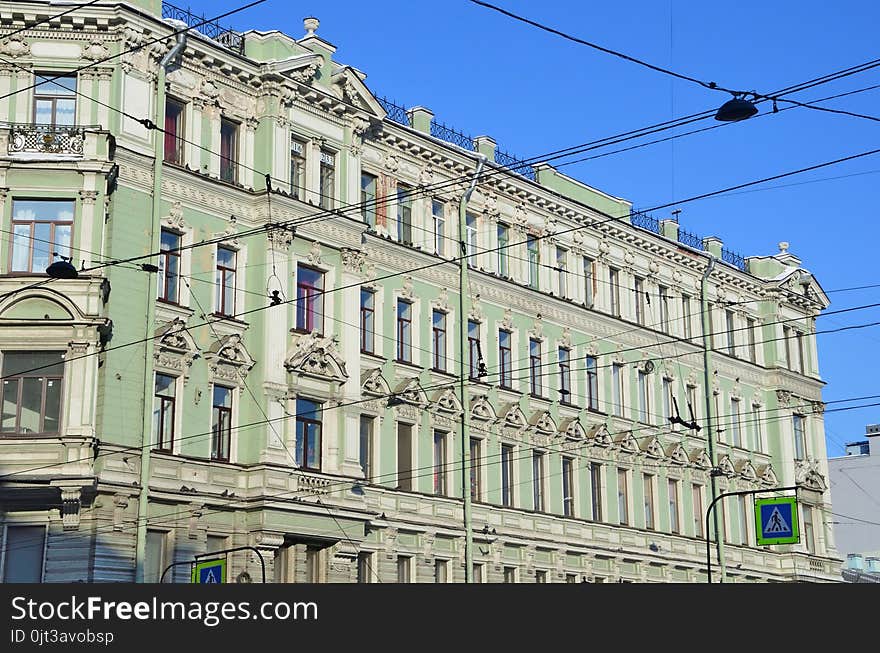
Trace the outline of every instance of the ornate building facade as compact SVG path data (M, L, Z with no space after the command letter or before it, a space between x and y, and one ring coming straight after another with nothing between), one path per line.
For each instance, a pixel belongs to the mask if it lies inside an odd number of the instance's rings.
M0 346L3 380L0 493L3 512L1 573L4 580L158 581L169 565L220 549L254 547L230 554L230 578L260 580L259 555L274 582L461 582L464 578L463 487L473 498L474 579L479 582L705 582L705 519L713 478L720 492L799 485L803 538L799 545L756 547L750 499L723 499L719 517L728 581L835 580L840 564L824 513L830 508L815 320L829 300L785 243L777 254L738 259L717 238L695 239L674 222L634 213L630 202L593 189L545 164L530 167L501 153L489 136L470 140L436 122L428 108L403 109L374 96L359 69L338 63L313 18L299 40L279 32L233 32L209 23L174 37L195 18L158 0L130 0L84 7L43 25L55 11L44 3L5 3L0 54L0 181L5 246L0 251ZM458 315L458 209L481 153L489 159L467 208L465 241L470 262L469 315ZM708 389L703 374L702 278L714 258L706 289L712 352ZM470 411L469 465L462 474L460 411ZM77 278L49 278L45 267L67 258ZM458 364L466 356L467 400L457 390ZM186 564L169 569L165 581L187 582ZM461 328L467 329L467 352L456 346Z

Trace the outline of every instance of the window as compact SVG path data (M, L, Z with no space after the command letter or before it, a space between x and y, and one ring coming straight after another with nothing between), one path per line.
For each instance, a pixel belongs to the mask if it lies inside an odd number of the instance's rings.
M755 333L756 325L756 321L752 318L746 318L748 345L748 353L750 362L757 363L756 342L756 337Z
M324 209L333 209L335 205L335 153L325 150L321 150L320 155L319 180L319 193L320 207Z
M372 463L373 459L373 438L375 418L367 415L360 415L359 443L359 462L366 481L372 481L373 467Z
M738 518L739 522L738 526L739 536L739 543L742 545L747 546L749 542L748 531L748 520L749 516L748 507L748 502L745 496L740 495L736 497L738 506Z
M754 435L755 437L754 444L757 451L761 452L765 452L764 444L764 440L762 422L762 413L760 404L753 403L752 408L752 420L754 427Z
M609 269L610 299L610 313L614 316L620 317L620 299L619 276L619 270L610 266Z
M361 213L363 221L372 228L375 228L376 222L376 210L377 188L378 178L374 175L362 171L361 176Z
M306 561L306 582L311 583L318 583L325 582L323 548L312 545L307 545L305 553Z
M572 394L571 384L570 361L570 349L560 347L558 350L558 359L560 379L560 384L559 391L561 396L560 401L567 404L572 404L574 398Z
M804 416L795 414L793 417L794 443L795 460L804 460L806 456L805 423L806 418Z
M670 532L675 533L680 533L679 508L679 484L677 480L672 479L668 479L667 484Z
M791 337L791 333L792 329L787 326L783 326L783 336L785 351L785 361L787 369L793 369L792 364Z
M209 553L224 551L228 548L228 536L224 535L209 534L206 537L206 552Z
M799 373L804 374L805 372L805 355L803 334L800 330L795 330L797 359Z
M295 199L305 200L305 174L306 170L305 147L305 143L295 138L291 138L291 142L290 163L291 161L290 176L290 193Z
M654 476L645 473L643 476L644 498L645 522L645 528L649 530L655 530L654 499Z
M75 75L67 76L61 76L56 79L54 74L45 73L52 81L42 81L34 87L34 122L38 124L58 126L69 126L75 124L75 118L77 79Z
M160 300L175 304L179 303L179 283L181 254L180 256L181 236L178 234L163 228L161 232L160 241L158 296Z
M535 583L543 584L547 582L547 572L544 570L536 570L535 575Z
M219 245L217 249L216 274L216 309L219 314L227 316L233 316L235 312L236 270L237 255L236 251Z
M13 235L11 272L43 273L53 261L55 255L71 258L71 237L74 215L74 202L65 200L17 200L13 201L12 229Z
M475 215L468 213L466 215L466 241L467 249L466 254L468 257L468 265L473 266L476 264L476 260L475 256L477 252L477 221Z
M375 330L374 326L375 312L375 292L368 289L362 288L360 296L361 300L360 314L361 318L360 330L361 336L361 351L365 353L374 353L375 339Z
M664 377L662 381L663 409L664 425L669 424L670 429L674 430L676 425L671 423L671 419L673 416L672 407L673 409L672 383L671 379Z
M587 396L587 407L591 410L598 410L598 387L597 360L594 356L586 356L585 363L587 382L586 386Z
M408 244L412 244L412 188L404 184L398 184L397 189L397 240L402 243Z
M644 279L637 276L634 279L635 312L635 319L638 324L644 325L645 311L644 300L645 302Z
M371 564L372 552L362 551L358 553L357 562L357 583L368 583L372 582Z
M323 272L298 264L297 271L296 329L308 333L315 331L321 333L323 329Z
M815 535L813 521L813 506L802 504L801 511L803 515L803 522L804 542L808 552L815 553L816 549Z
M185 104L173 98L166 97L164 125L164 161L169 163L180 164L184 163L184 126Z
M501 444L501 461L502 505L509 507L514 506L514 486L513 482L514 476L514 449L512 445Z
M16 526L8 524L6 528L4 554L3 583L40 583L43 579L43 573L46 530L46 526Z
M685 338L690 339L693 337L692 319L691 312L691 297L684 294L682 296L682 309L683 333Z
M398 555L397 560L397 583L411 583L411 564L412 560L410 556L404 556Z
M691 414L693 415L692 419L696 420L698 416L698 406L696 398L696 386L690 385L686 385L686 393L688 405L689 418Z
M397 360L404 362L411 362L412 338L412 304L406 300L398 299L397 308Z
M435 583L448 583L448 560L435 559L434 578Z
M175 413L176 378L168 375L156 373L154 385L153 420L154 445L157 450L169 451L173 450Z
M735 398L731 398L730 406L731 418L731 426L732 440L731 444L736 447L742 447L741 419L740 416L740 400Z
M446 313L438 310L433 310L432 315L432 339L433 345L432 349L433 357L433 369L440 371L446 371Z
M397 478L398 488L402 490L412 490L412 425L404 423L397 423Z
M596 522L600 522L603 520L602 507L602 493L601 464L593 461L590 465L591 495L591 519Z
M221 180L232 183L237 182L238 134L239 125L235 122L221 117L220 136L220 176Z
M593 306L596 289L595 266L595 261L588 257L583 257L583 266L585 286L585 304L589 307Z
M527 247L529 271L528 278L528 286L537 290L539 287L539 267L540 263L539 248L538 242L534 236L528 234L527 239Z
M514 567L505 566L503 569L503 583L516 583L516 568Z
M530 365L530 391L532 395L542 397L541 355L541 341L534 339L530 339L529 343Z
M567 517L575 517L575 497L574 476L575 470L573 458L563 456L562 459L562 480L563 502L563 514Z
M727 309L726 316L727 342L728 354L732 356L736 356L735 328L734 321L734 312Z
M295 459L298 466L305 469L319 471L321 466L322 430L321 404L312 400L297 398L296 403L296 432Z
M640 369L637 375L639 398L639 421L646 424L651 422L649 387L648 374Z
M533 463L533 507L535 511L545 511L544 494L544 484L545 478L544 461L545 457L543 453L538 452L534 452L532 457Z
M61 395L64 369L63 352L30 351L8 351L3 353L2 406L2 419L0 419L0 432L7 434L56 434L60 432Z
M512 335L510 331L501 329L499 332L499 360L500 376L499 383L502 388L512 388Z
M692 491L693 512L694 528L694 532L695 536L700 538L704 537L703 526L704 515L703 514L702 486L698 484L692 484Z
M484 583L483 570L483 563L474 563L472 569L472 581L475 583Z
M470 438L469 444L470 484L471 501L482 501L480 464L481 462L481 440L476 438Z
M445 253L445 247L446 233L445 224L445 205L435 199L432 203L433 232L434 238L434 252L442 257Z
M479 364L482 358L480 344L480 323L470 320L468 322L468 348L469 376L472 380L479 377L480 368Z
M497 228L497 268L498 274L504 277L509 277L508 254L508 250L510 235L510 229L508 225L502 223L498 223Z
M146 546L144 566L144 582L151 583L156 583L160 582L163 572L167 565L169 556L167 550L167 546L169 534L165 531L148 529L146 535Z
M434 430L433 439L433 490L435 495L445 496L447 492L447 487L446 478L447 474L446 465L446 446L447 438L446 433Z
M612 363L612 409L613 415L621 417L623 416L623 410L622 397L623 393L622 380L622 369L623 365L620 363Z
M564 248L556 247L556 268L558 276L558 284L557 282L558 292L560 297L568 297L567 282L567 258L568 252Z
M565 582L568 583L576 583L578 582L578 578L577 574L566 573L565 578Z
M660 326L661 330L668 333L670 329L669 318L669 296L667 286L659 286L660 310Z
M628 494L627 471L619 467L617 475L618 511L619 523L622 525L627 525L629 521L628 516Z

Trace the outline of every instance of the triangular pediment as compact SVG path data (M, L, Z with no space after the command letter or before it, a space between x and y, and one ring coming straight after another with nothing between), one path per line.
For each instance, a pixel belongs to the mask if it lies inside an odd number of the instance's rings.
M666 457L660 442L656 436L652 436L644 439L642 445L642 449L648 457L658 459Z
M730 477L736 475L736 470L734 466L729 457L730 456L725 455L719 460L718 467L719 472L725 476Z
M420 384L417 377L402 380L397 386L394 391L394 397L406 403L422 407L428 406L430 402L427 394Z
M432 403L435 410L442 412L453 414L459 414L462 409L461 404L455 392L452 388L446 388L435 393Z
M471 418L479 420L493 420L497 418L497 415L492 405L485 396L479 396L471 399Z
M603 423L592 425L587 431L587 436L595 446L608 447L613 444L613 440L605 424Z
M795 476L796 484L800 485L812 490L823 492L827 489L824 477L817 468L817 462L803 460L805 461L797 461L795 471Z
M702 469L709 469L713 466L711 460L705 449L697 448L692 451L690 458L693 464Z
M768 464L762 468L760 468L759 473L760 482L765 485L770 486L774 486L778 485L778 479L773 469L771 464Z
M531 418L530 423L534 428L536 432L543 434L555 434L558 430L556 423L549 411L537 411Z
M330 82L333 89L343 101L378 118L384 118L387 113L363 81L364 74L350 66L336 65L333 71Z
M348 379L345 362L336 347L336 341L334 337L322 337L313 332L299 337L295 343L294 348L285 361L284 366L288 372L303 375L327 379L343 383Z
M687 453L681 443L674 443L667 448L667 455L674 464L681 465L686 465L690 462L688 458Z
M639 445L631 431L627 431L618 437L615 441L622 451L633 453L639 452Z
M387 396L392 394L390 385L381 372L381 368L377 367L370 370L365 370L362 374L362 379L361 384L363 393L376 396Z
M175 353L183 355L193 353L199 350L193 338L187 329L186 324L180 317L173 320L162 324L157 327L154 333L157 339L157 348L163 351Z
M560 431L565 433L567 438L581 440L587 438L587 433L577 417L563 421L560 427Z
M782 276L776 279L777 285L780 288L796 295L802 295L809 299L820 303L824 308L830 305L830 300L825 292L812 274L803 268L796 268L791 270Z
M755 481L757 478L757 473L751 462L747 460L739 462L737 466L737 470L742 478L749 481Z
M526 428L529 424L525 415L520 408L518 404L515 403L510 405L504 413L504 419L503 421L505 426L518 429Z

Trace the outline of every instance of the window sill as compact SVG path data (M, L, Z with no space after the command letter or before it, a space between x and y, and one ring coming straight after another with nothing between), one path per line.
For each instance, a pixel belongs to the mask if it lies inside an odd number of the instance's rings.
M549 402L553 401L548 397L533 393L529 393L529 397L533 399L536 399L548 402Z
M560 406L568 408L580 409L580 407L576 404L570 403L566 401L561 401L559 402Z
M421 366L413 362L399 359L394 359L394 362L412 368L421 370L422 368Z
M586 410L590 413L607 417L608 415L606 412L602 411L597 408L589 406L588 407L587 405Z
M457 378L457 375L455 373L445 370L434 368L430 368L430 372L448 377L453 378Z
M290 329L290 333L295 334L305 335L309 335L313 333L319 337L323 337L322 331L318 330L307 330L296 327Z
M387 360L385 357L381 355L374 352L369 351L361 350L361 355L370 357L371 358L379 360L383 362Z

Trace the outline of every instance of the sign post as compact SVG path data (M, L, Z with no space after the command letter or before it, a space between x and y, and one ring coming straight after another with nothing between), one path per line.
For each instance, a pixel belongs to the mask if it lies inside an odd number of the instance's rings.
M219 584L226 583L226 576L227 562L226 558L217 558L215 559L203 560L193 563L191 583L196 584L204 584L215 583Z

